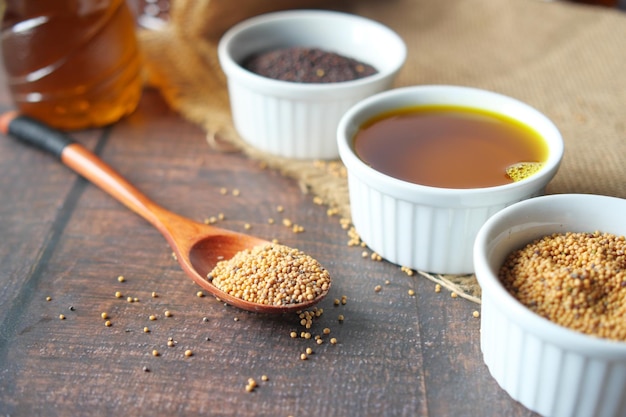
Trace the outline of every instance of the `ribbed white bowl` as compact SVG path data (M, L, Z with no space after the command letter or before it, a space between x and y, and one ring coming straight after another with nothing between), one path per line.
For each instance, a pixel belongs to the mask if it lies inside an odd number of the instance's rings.
M482 289L481 322L481 346L484 360L494 378L513 398L532 410L546 416L557 417L626 417L626 343L592 337L560 326L530 311L507 292L497 278L498 271L508 254L535 239L556 232L592 232L598 230L626 236L626 223L623 219L626 208L626 200L603 196L565 194L539 197L516 204L501 211L489 219L477 234L474 250L474 261L477 277Z
M563 143L559 131L549 119L528 105L509 97L478 89L453 86L419 86L394 89L366 99L352 107L341 120L337 132L338 145L341 158L347 168L352 221L362 240L373 250L390 262L415 269L437 273L458 274L473 272L472 251L474 240L479 229L490 216L508 205L544 193L545 186L557 172L563 153ZM495 187L468 189L449 189L424 186L396 179L376 171L363 162L354 152L353 137L361 125L372 117L384 112L403 107L428 104L440 104L469 106L488 110L512 117L533 127L544 137L549 147L549 157L541 171L522 181Z
M332 11L312 10L294 10L261 15L245 21L231 28L221 39L218 48L218 56L223 70L227 77L231 109L235 128L245 141L263 151L285 157L303 159L333 159L338 157L336 131L339 120L346 110L361 99L389 88L406 59L406 46L397 34L382 24L359 16ZM315 47L347 56L371 65L378 70L377 74L359 80L337 83L299 83L276 80L258 75L243 68L240 63L254 53L290 46Z

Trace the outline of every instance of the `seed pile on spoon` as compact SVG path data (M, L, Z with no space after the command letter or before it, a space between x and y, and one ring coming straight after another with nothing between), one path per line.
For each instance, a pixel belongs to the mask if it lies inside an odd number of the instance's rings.
M277 306L296 304L312 301L328 291L330 284L330 276L326 269L316 260L297 249L277 244L267 244L238 252L233 258L219 262L207 277L217 288L237 298L254 303Z

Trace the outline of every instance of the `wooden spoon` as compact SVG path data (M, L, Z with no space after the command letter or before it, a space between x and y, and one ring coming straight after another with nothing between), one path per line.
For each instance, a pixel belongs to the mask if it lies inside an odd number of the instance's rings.
M183 270L189 275L194 282L224 302L244 310L266 313L279 313L292 312L306 309L319 302L328 293L328 289L313 300L307 302L277 306L249 302L225 293L209 282L206 277L219 261L229 259L239 252L256 246L270 244L266 240L193 221L158 206L94 154L62 132L53 129L33 119L14 112L10 112L0 116L0 131L51 153L61 160L64 164L106 192L157 228L167 240Z

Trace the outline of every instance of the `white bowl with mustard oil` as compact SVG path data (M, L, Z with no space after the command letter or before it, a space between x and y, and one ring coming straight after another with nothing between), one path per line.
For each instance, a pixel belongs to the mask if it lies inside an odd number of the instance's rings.
M626 199L595 195L562 194L538 197L507 207L487 220L477 235L474 248L474 262L477 278L482 290L481 317L481 347L484 361L497 382L513 398L539 414L552 417L621 417L626 415L626 343L584 334L559 325L531 311L508 292L498 278L499 271L509 253L523 247L535 239L555 233L600 231L621 236L626 235L626 223L623 216L626 211Z
M334 159L338 157L336 138L337 125L344 112L359 100L389 88L406 60L406 47L402 39L393 31L380 23L357 15L325 10L290 10L257 16L236 25L224 34L218 45L218 54L221 67L226 75L233 121L236 129L244 141L262 151L278 156L297 159ZM366 77L350 81L326 83L304 83L284 81L266 77L245 69L242 63L252 55L274 49L295 46L312 47L339 54L373 66L379 72Z
M521 101L493 92L474 88L442 85L432 85L399 88L377 94L363 100L351 108L341 119L337 132L337 140L341 158L347 169L352 221L362 240L374 251L390 262L413 269L443 274L473 273L472 246L479 229L489 217L513 203L543 194L547 184L557 172L563 155L563 140L557 127L539 111ZM539 172L518 182L481 188L443 188L423 185L401 180L377 171L363 161L355 152L354 138L361 126L373 118L387 112L408 107L433 105L460 106L497 113L520 122L536 131L544 140L548 150L547 158Z

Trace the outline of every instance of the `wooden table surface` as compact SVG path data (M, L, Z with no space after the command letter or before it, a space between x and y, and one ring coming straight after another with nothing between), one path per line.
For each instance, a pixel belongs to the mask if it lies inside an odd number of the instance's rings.
M250 223L250 233L298 248L318 259L330 270L334 280L330 295L318 305L324 313L312 323L310 340L299 337L304 330L297 315L268 316L236 310L209 296L198 297L199 288L179 269L165 240L148 223L44 153L0 135L0 416L160 415L279 416L532 416L531 412L511 399L494 381L482 361L479 340L479 320L472 315L480 306L443 290L438 293L430 280L405 274L396 265L362 258L363 249L347 246L349 238L337 217L329 217L325 206L316 204L295 182L237 153L214 152L207 144L204 133L168 108L157 92L146 90L137 112L109 128L77 132L73 137L95 152L160 205L199 221L224 213L220 226L241 232ZM0 111L11 107L4 80L0 79ZM296 233L281 224L285 218L304 227L303 233ZM259 385L253 392L245 391L250 377ZM308 347L313 350L306 361L299 358ZM107 312L112 325L107 327L101 313ZM323 344L317 345L314 336L322 335ZM333 305L345 295L347 304ZM168 348L169 337L176 345Z

